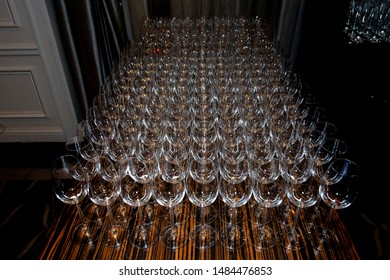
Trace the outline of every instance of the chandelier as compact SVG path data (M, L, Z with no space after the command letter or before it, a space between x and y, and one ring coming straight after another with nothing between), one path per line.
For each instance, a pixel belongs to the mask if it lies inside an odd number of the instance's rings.
M349 6L348 17L345 26L344 31L347 36L349 43L353 44L368 43L375 43L390 42L390 0L351 0Z

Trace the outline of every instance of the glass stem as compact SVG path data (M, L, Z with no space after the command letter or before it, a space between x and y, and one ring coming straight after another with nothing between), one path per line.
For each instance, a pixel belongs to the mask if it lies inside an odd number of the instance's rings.
M283 214L284 216L282 226L285 230L288 224L289 214L290 210L290 206L291 204L289 200L287 198L287 205L284 207L283 212L284 212Z
M205 224L205 211L203 206L201 206L200 209L200 214L201 218L199 232L199 242L202 244L200 245L202 248L206 246L206 242L205 237L206 239Z
M316 218L320 215L320 201L318 201L315 205L312 213L311 214L310 219L310 223L309 225L310 227L314 227L315 222Z
M296 233L296 228L299 218L301 207L301 205L300 205L296 207L296 211L294 219L294 222L291 229L290 238L291 241L294 240Z
M88 238L90 244L91 243L93 242L93 239L91 235L90 229L88 225L89 224L85 222L84 214L82 210L81 205L78 203L76 203L77 210L79 215L82 220L82 226L86 237Z
M235 242L236 244L236 234L237 224L236 226L237 220L237 208L235 207L231 207L230 205L231 219L231 223L229 229L229 246L232 250L234 247Z
M263 232L265 231L266 223L266 222L268 218L268 209L267 205L263 207L264 211L263 209L263 220L261 224L262 224L262 228Z
M202 228L203 226L204 228L205 222L205 213L203 205L202 207L201 205L200 210L201 214L200 212L201 219L200 223Z
M174 207L172 206L170 207L169 208L169 212L171 224L170 229L171 227L171 232L170 236L172 241L172 245L174 249L176 246L177 229L176 226L174 212Z
M176 224L175 219L174 207L172 206L173 207L169 207L169 216L171 225L175 225Z
M332 206L329 211L328 215L323 228L321 234L321 242L323 242L326 238L327 233L330 223L331 222L334 209L334 207Z
M137 209L137 215L136 213L138 222L141 226L144 224L144 218L142 214L141 206L138 206Z
M117 228L114 226L115 222L115 221L111 206L108 202L106 205L106 206L108 214L110 221L110 225L109 225L111 233L112 238L115 239L115 246L119 246L120 244L120 242L118 242L117 232Z
M79 215L82 220L82 222L83 224L85 220L83 211L82 210L81 205L78 203L76 203L77 210Z
M114 218L110 204L107 204L106 206L108 214L110 221L111 224L114 224Z
M232 207L231 209L232 211L231 224L232 228L236 226L237 214L237 209L236 207Z
M308 232L311 233L314 229L316 225L316 220L320 215L320 210L321 212L320 205L320 201L318 201L313 207L313 208L307 217L308 217Z
M144 225L144 216L142 215L142 211L141 206L138 206L137 209L137 214L136 212L138 222L139 224L139 230L140 236L144 242L146 241L147 237L146 231Z

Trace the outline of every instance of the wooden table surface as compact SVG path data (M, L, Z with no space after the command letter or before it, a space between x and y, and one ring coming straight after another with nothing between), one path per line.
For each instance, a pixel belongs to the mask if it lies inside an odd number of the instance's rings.
M329 251L317 250L311 245L310 237L317 232L309 231L307 209L301 211L298 227L306 238L301 250L290 250L281 245L282 220L274 208L269 210L272 219L269 224L274 231L277 239L276 245L269 249L260 250L252 246L253 234L253 216L257 212L252 209L252 201L239 209L238 223L245 230L247 241L243 247L235 250L230 250L224 247L218 242L211 249L196 249L190 240L182 247L175 250L167 249L158 241L147 249L137 249L127 240L119 247L114 248L104 245L100 238L92 245L80 245L73 242L71 236L72 229L80 222L75 205L64 205L48 232L46 239L46 245L40 256L42 260L54 259L59 260L80 260L84 259L93 260L127 260L131 259L144 260L264 260L322 260L326 259L337 260L354 260L360 258L353 244L346 228L336 211L333 212L332 221L332 228L339 240L339 244ZM164 207L157 206L159 220L153 223L159 233L168 224ZM212 205L217 211L216 218L212 223L217 230L225 225L224 218L220 215L223 204L218 200ZM138 223L134 208L123 208L129 212L127 226L130 230ZM200 219L196 215L189 215L182 225L190 231ZM186 198L183 203L188 214L195 208ZM320 210L327 213L328 209L320 207ZM103 223L107 223L107 217Z

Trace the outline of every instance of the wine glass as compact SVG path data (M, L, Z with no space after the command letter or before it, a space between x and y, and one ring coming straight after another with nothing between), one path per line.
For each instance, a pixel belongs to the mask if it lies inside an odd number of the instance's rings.
M336 138L330 138L326 139L323 144L313 151L313 154L310 155L313 160L313 176L321 177L334 159L345 156L344 155L347 151L347 145L343 141ZM317 203L314 208L311 214L310 221L308 222L309 226L309 230L312 230L316 223L315 219L321 219L323 212L323 203Z
M345 154L347 150L347 146L346 145L342 140L335 138L326 138L324 142L316 149L315 149L311 155L315 166L320 167L318 166L323 166L327 164L333 160L333 159L341 156Z
M158 235L154 226L150 224L146 224L144 218L144 214L143 208L150 200L153 194L153 180L146 182L141 183L136 181L127 173L122 176L121 181L121 197L124 203L133 207L137 207L137 222L138 226L130 233L129 240L136 248L146 249L153 245L158 239Z
M244 205L250 200L252 193L252 181L248 173L248 160L242 160L241 162L235 163L223 163L220 169L221 179L219 193L223 201L228 208L228 212L230 221L221 231L220 236L220 241L224 247L233 250L241 247L245 244L247 239L244 231L237 222L237 215L238 209Z
M65 144L66 150L72 155L77 156L83 166L85 170L89 180L90 180L97 174L99 167L99 160L102 151L95 148L96 145L88 139L86 135L78 135L67 140ZM106 207L100 206L91 202L83 209L85 218L89 220L97 222L102 225L104 217L106 213ZM88 123L84 121L80 124L83 128L84 133L88 128Z
M304 246L305 239L298 225L300 218L302 209L310 207L314 205L318 202L319 198L319 188L320 182L316 176L310 176L306 181L297 183L298 182L290 181L286 183L288 183L287 190L287 197L289 201L295 207L295 211L292 223L292 226L287 222L284 223L284 228L281 229L284 230L283 237L284 247L289 250L299 250Z
M253 182L252 189L253 196L255 200L261 208L262 212L260 216L260 220L255 221L253 233L254 233L253 246L258 249L265 249L270 248L275 245L275 237L272 229L267 225L269 216L268 209L279 206L284 200L286 193L286 188L284 179L280 176L279 159L275 158L267 163L265 163L251 171L256 173L252 175ZM258 215L254 215L258 219Z
M158 237L158 236L153 235L153 228L150 222L150 218L156 219L154 212L155 208L148 204L153 197L153 183L158 173L158 161L157 159L158 149L147 147L143 143L138 143L134 154L129 157L128 170L124 178L127 182L127 187L122 193L122 199L128 204L137 207L137 217L141 221L143 221L142 225L131 232L131 239L134 246L141 248L146 248L154 243ZM142 206L147 205L144 213ZM131 179L127 176L130 175Z
M329 251L333 248L337 247L339 242L334 232L330 229L333 213L335 210L347 208L354 202L358 194L359 166L354 162L348 159L343 158L340 158L333 160L321 178L321 183L319 191L322 201L330 208L329 213L324 225L320 227L317 234L313 236L312 243L313 247L318 250Z
M132 156L134 151L130 149L131 150L127 149L125 145L123 145L121 139L115 138L108 142L107 150L106 148L106 153L111 160L113 161L117 168L117 172L121 175L125 173L128 167L128 165L129 157Z
M109 134L113 134L115 130L115 125L111 115L110 115L108 111L103 108L94 106L89 109L90 113L91 116L96 126L103 130Z
M316 176L313 176L313 160L308 152L304 141L298 139L285 147L281 154L281 174L287 183L287 206L285 209L284 218L282 222L282 228L284 231L284 244L287 249L294 250L298 250L303 246L302 234L300 234L300 229L297 225L299 218L301 209L314 205L319 198L318 193L318 183L314 180ZM290 228L290 214L293 214L292 225ZM296 206L295 213L292 207ZM310 184L314 182L314 186Z
M120 177L113 163L109 158L102 156L99 161L100 167L98 174L92 179L89 188L89 192L88 192L90 200L94 203L101 206L106 206L109 220L109 224L103 229L103 243L108 246L117 247L123 243L125 237L126 231L125 227L123 225L116 223L111 206L112 206L121 193Z
M212 203L217 199L219 190L218 176L214 161L208 160L199 162L193 159L189 167L189 174L188 183L186 189L186 193L191 203L200 208L200 224L190 231L190 238L196 248L203 249L210 248L215 245L217 238L217 233L214 228L206 223L206 208L213 209Z
M65 146L66 150L70 151L71 152L76 153L81 156L84 160L88 161L97 162L99 158L100 155L96 150L93 143L90 141L84 136L76 136L71 138L66 141Z
M115 130L109 131L105 130L100 127L98 127L95 123L93 119L89 119L86 121L85 130L85 137L94 144L94 147L96 151L99 155L104 155L107 150L108 146L108 140L109 142L113 138L115 134Z
M73 231L72 238L76 243L85 244L91 244L95 242L100 233L100 228L98 224L90 222L85 219L83 211L80 204L83 199L87 196L89 183L84 170L77 158L71 155L64 155L54 160L52 164L51 171L54 192L57 198L64 203L76 205L81 222Z
M190 145L190 151L191 157L195 160L199 162L213 160L211 161L216 161L216 160L218 153L218 145L216 141L215 142L211 142L203 141L202 142L192 141Z
M163 180L171 184L175 184L184 181L186 186L187 174L187 160L186 158L182 160L177 160L183 158L182 156L175 157L169 156L164 152L160 158L158 162L159 170L159 174ZM175 205L173 210L175 223L179 223L180 224L186 221L189 216L187 204L183 203L178 203L180 204ZM164 217L169 221L171 221L171 217L169 213ZM172 211L168 208L166 208L166 212Z
M88 139L84 136L76 136L71 138L66 141L65 146L66 150L72 155L77 155L82 163L87 172L91 175L96 174L98 166L97 164L99 160L100 155L94 144Z
M174 207L180 204L183 200L185 196L186 182L185 178L183 179L169 182L165 180L164 181L160 175L158 175L155 180L153 189L154 197L158 204L164 207L168 207L169 211L170 224L161 231L160 236L160 241L164 247L174 250L180 248L184 246L188 240L188 231L179 224L175 222L175 218Z

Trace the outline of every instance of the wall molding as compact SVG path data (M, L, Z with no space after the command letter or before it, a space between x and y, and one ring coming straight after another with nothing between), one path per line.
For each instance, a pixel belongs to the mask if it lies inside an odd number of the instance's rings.
M20 20L18 16L18 15L13 13L16 9L13 1L5 0L0 0L0 6L4 8L4 10L1 17L0 18L0 28L3 27L13 27L17 28L21 26Z
M37 127L29 127L13 127L5 130L3 134L1 134L1 142L59 142L63 142L63 136L64 130L60 127L51 127L47 128Z
M74 93L64 57L62 47L58 39L55 18L51 18L49 14L54 13L51 2L46 0L0 0L0 77L2 81L2 86L0 93L4 95L2 101L6 102L0 106L0 123L5 127L5 131L0 136L0 142L29 142L33 141L44 142L64 142L69 138L75 136L77 132L77 125L80 118L78 104L74 103ZM16 75L20 75L20 79L16 79Z

